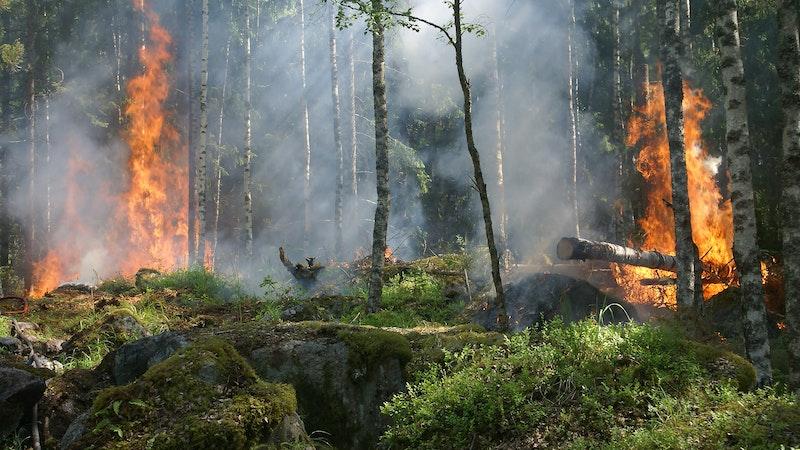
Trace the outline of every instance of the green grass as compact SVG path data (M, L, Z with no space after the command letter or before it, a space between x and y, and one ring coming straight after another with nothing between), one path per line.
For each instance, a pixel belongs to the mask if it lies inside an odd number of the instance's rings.
M684 413L699 419L687 434L701 434L702 417L718 419L712 407L721 403L718 396L728 396L730 405L749 399L738 388L752 386L753 367L740 357L724 350L689 341L677 330L646 325L599 326L595 321L588 320L567 325L559 321L510 337L503 346L470 347L454 353L446 353L443 364L434 365L416 377L406 393L397 395L381 409L394 423L383 436L384 444L392 448L484 448L495 446L560 448L576 442L577 448L604 447L647 427L663 434L671 429L666 419L680 416L666 405L697 405ZM780 418L773 415L769 420L775 421L773 443L794 443L786 429L800 429L800 418L784 415L789 426L780 425ZM733 444L759 442L755 439L735 438ZM786 405L796 405L796 400L790 397L780 397ZM666 440L660 433L639 439ZM631 448L650 448L631 444Z

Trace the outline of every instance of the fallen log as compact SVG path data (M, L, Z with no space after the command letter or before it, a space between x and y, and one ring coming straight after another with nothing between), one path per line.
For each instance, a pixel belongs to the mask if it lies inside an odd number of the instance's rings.
M315 281L317 275L324 267L314 262L316 258L306 258L307 265L299 264L294 264L287 258L283 247L279 247L279 257L281 262L290 273L297 279L301 281Z
M654 251L643 251L611 243L564 237L557 243L557 256L563 260L595 260L625 264L673 272L677 272L677 260L674 256Z

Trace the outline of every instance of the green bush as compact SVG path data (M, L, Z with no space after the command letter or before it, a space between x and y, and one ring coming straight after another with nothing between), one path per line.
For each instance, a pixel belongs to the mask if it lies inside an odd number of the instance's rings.
M142 281L142 285L145 289L154 291L173 290L178 292L184 300L209 302L210 301L229 302L243 299L245 294L238 280L227 278L201 268L191 268L158 275Z
M558 320L539 328L513 336L503 346L473 347L446 356L443 366L433 366L409 386L408 392L397 395L381 409L394 422L382 438L389 447L414 448L482 448L517 439L525 439L523 446L557 447L573 441L582 440L602 444L608 442L614 430L640 426L659 417L655 407L669 398L683 398L699 386L718 384L738 386L753 368L736 355L711 347L690 342L676 330L633 324L602 327L592 320L565 325Z

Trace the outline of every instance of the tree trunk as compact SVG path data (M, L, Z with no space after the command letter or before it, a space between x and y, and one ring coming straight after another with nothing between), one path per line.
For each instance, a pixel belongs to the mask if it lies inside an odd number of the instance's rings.
M50 111L49 92L44 95L44 140L45 148L44 172L49 174L51 163L52 153L52 149L50 133ZM44 176L45 194L45 244L49 245L52 234L52 197L51 180L49 176Z
M8 165L10 150L8 144L3 144L0 150L0 201L3 201L0 205L0 267L8 265L10 261L10 250L12 226L12 221L10 216L9 199L9 182L8 177L10 173ZM12 78L11 71L3 70L0 73L0 83L7 88L1 90L2 100L2 116L0 116L0 132L5 134L10 132L11 120ZM3 25L7 30L10 25L10 16L6 15L3 21Z
M793 0L781 0L778 5L780 36L778 66L778 72L780 79L782 103L784 114L783 142L782 207L783 231L783 261L788 349L790 360L789 384L800 393L800 38L798 34L798 13Z
M26 31L26 52L29 58L28 65L26 101L29 116L28 125L28 193L26 243L25 247L26 253L24 273L25 291L29 293L33 282L33 265L36 258L36 240L37 236L36 229L35 199L37 154L36 141L36 66L36 53L37 11L36 2L31 1L28 5Z
M504 157L505 145L503 85L499 70L497 32L494 26L492 34L493 41L492 45L492 58L493 70L492 75L494 87L495 103L495 128L496 136L495 151L497 186L497 190L499 202L499 219L500 249L502 253L502 264L505 270L510 269L511 259L511 254L508 243L507 225L508 221L508 217L506 203L504 164Z
M245 3L244 52L245 50L244 61L245 80L244 93L245 103L244 126L244 155L243 180L244 202L245 226L245 249L247 258L252 257L253 253L253 222L252 189L251 169L252 159L252 141L251 118L252 114L251 91L251 29L250 6Z
M312 154L310 140L308 101L308 91L306 77L305 46L305 17L304 0L300 0L299 4L300 12L300 57L301 79L302 84L301 103L303 118L304 158L303 211L304 209L304 248L308 251L311 228L311 160Z
M672 193L672 207L675 220L676 254L678 261L677 303L679 310L686 312L692 309L697 296L702 292L696 292L695 273L696 252L692 236L688 188L688 181L684 142L684 120L682 108L683 98L683 82L680 61L682 57L680 37L678 33L678 16L677 5L674 0L658 0L659 17L663 28L661 39L663 70L663 77L667 132L669 144Z
M114 63L115 74L114 77L114 85L116 93L115 99L117 104L117 124L120 128L123 123L123 113L122 104L123 100L122 87L122 35L120 22L121 20L119 12L119 0L114 0L113 4L112 27L113 31L112 36L113 41Z
M389 177L388 144L388 116L385 74L384 36L385 30L384 23L380 20L376 20L372 28L373 50L372 70L373 74L373 91L376 161L376 172L377 202L374 220L371 266L367 307L367 312L375 312L380 310L383 284L383 265L384 267L390 204ZM371 0L372 9L379 14L384 8L381 0Z
M727 158L731 175L731 192L734 227L734 258L739 276L746 352L757 371L757 384L761 386L771 384L772 374L763 287L757 238L755 200L753 189L750 153L751 145L747 115L746 82L740 47L738 16L735 0L721 0L719 4L719 16L717 20L717 38L722 58L721 71L726 94L725 101Z
M612 220L613 234L618 242L623 242L630 231L627 227L631 224L626 219L630 212L630 208L625 190L628 173L627 166L627 148L625 144L625 130L623 114L621 48L620 23L620 0L614 0L612 12L612 30L613 50L612 54L613 86L612 104L613 118L612 139L617 149L617 159L615 191Z
M194 9L191 1L187 6L187 28L186 33L187 69L187 135L188 157L188 215L187 219L188 257L188 266L195 265L197 253L197 225L196 221L197 213L197 190L196 163L197 151L194 136L195 132L194 97L194 44L195 40L194 23Z
M351 197L350 218L353 230L358 230L359 225L358 220L358 148L356 110L356 86L355 63L355 40L352 30L350 30L349 39L349 46L348 57L350 81L350 118L351 148L351 165L350 169L351 173Z
M569 90L568 95L570 142L570 167L567 193L569 202L571 204L572 212L571 222L574 227L576 237L580 237L580 225L578 199L577 174L578 170L577 155L578 147L577 114L576 107L574 71L575 61L575 54L574 37L576 25L575 8L574 0L569 0L569 15L570 19L567 36L568 64L568 86Z
M680 34L685 53L691 53L693 47L691 39L691 0L678 0L680 12Z
M619 263L673 272L677 271L677 260L675 256L653 251L642 251L606 242L593 241L576 238L562 238L557 245L557 256L562 260L594 260Z
M208 23L209 15L208 0L202 0L201 6L202 24L200 80L200 125L198 158L197 195L198 225L198 249L195 264L204 267L205 263L206 228L207 162L208 98L208 63L209 27Z
M215 164L215 186L214 209L213 238L211 266L212 270L216 268L218 240L219 234L219 222L221 207L222 162L222 158L225 102L229 72L231 37L229 32L225 49L225 66L223 78L223 82L220 95L220 106L218 118L217 150ZM233 14L231 14L231 23L233 19Z
M344 163L342 139L341 116L341 110L339 90L336 31L336 10L333 4L330 7L330 19L329 42L331 69L331 78L333 113L334 143L337 161L337 165L334 212L335 232L335 243L334 254L336 258L341 258L343 250L343 202L344 180Z
M501 278L498 254L494 234L491 211L487 190L482 171L479 153L474 140L472 118L472 105L470 87L464 68L462 51L461 0L454 0L453 5L453 13L455 29L455 40L454 44L458 75L464 99L464 117L467 146L473 165L475 186L477 187L481 202L487 242L491 263L492 275L496 296L496 305L498 310L497 321L498 328L502 331L508 330L508 317L506 309L504 291Z

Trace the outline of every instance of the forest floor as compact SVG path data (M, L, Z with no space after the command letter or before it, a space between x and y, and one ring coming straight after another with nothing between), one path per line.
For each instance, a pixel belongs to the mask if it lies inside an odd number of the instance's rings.
M753 368L740 354L735 337L726 339L709 325L702 334L672 319L602 325L603 315L578 311L600 298L592 287L564 276L554 279L574 292L556 301L519 286L553 283L549 274L517 278L510 291L539 310L513 313L520 317L537 316L514 333L499 334L474 323L491 306L485 285L464 283L464 270L471 262L465 255L449 255L390 266L380 313L365 314L363 285L355 265L336 270L311 290L265 279L259 297L246 293L236 281L198 270L143 274L136 279L115 278L94 286L66 285L31 303L28 313L0 315L0 336L16 335L0 346L0 382L9 370L24 369L31 361L47 369L27 369L33 378L47 380L40 397L2 396L7 387L0 383L0 400L6 416L0 431L2 448L31 448L29 407L37 401L43 448L228 448L712 448L791 448L800 446L800 402L779 383L773 388L755 389ZM784 380L785 361L777 364L776 380ZM22 336L11 330L26 322Z

